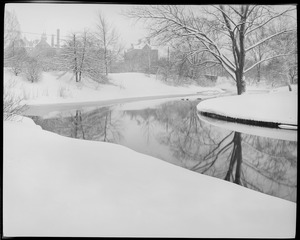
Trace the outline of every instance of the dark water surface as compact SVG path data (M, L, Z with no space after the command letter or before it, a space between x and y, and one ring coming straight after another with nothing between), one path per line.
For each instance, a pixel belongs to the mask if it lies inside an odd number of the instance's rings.
M65 136L90 140L111 142L123 145L142 153L150 155L193 171L229 181L260 192L296 202L297 182L297 140L282 140L279 133L276 138L258 134L254 135L231 130L215 126L200 119L197 115L196 107L200 100L190 101L173 100L159 104L154 104L150 101L141 107L139 103L122 104L106 107L81 108L77 110L57 112L44 117L32 116L33 120L44 129Z

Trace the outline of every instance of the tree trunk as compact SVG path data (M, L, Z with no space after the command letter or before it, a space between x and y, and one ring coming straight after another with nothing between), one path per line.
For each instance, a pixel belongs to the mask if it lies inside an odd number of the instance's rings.
M246 90L246 84L243 73L242 72L237 70L236 75L236 80L237 90L237 94L239 95L243 94Z
M240 48L238 49L236 45L236 42L234 41L235 50L236 52L238 65L236 70L237 74L237 79L236 77L237 83L237 87L238 95L239 95L243 94L246 90L246 84L244 75L245 59L246 55L244 43L245 39L245 23L247 19L246 15L249 7L248 5L241 7L241 14L242 12L241 23L242 23L239 30L239 44Z
M230 177L233 171L234 165L235 165L236 157L235 159L236 151L236 147L237 146L233 145L233 149L231 155L232 153L230 160L229 167L225 177L224 180L229 181L230 181Z
M77 58L76 43L76 36L74 33L73 38L74 47L73 45L74 49L74 71L76 82L78 82L78 73Z
M105 117L104 132L104 136L103 141L106 142L107 142L107 130L108 116L109 113L107 112Z
M258 64L257 69L257 82L259 83L261 79L261 64Z
M236 163L235 179L234 182L235 183L240 185L241 183L241 174L242 156L242 152L241 137L241 133L237 132L235 132L234 141L235 146L236 144L236 152L235 156L237 165Z
M81 76L82 72L80 71L79 73L78 82L82 81L81 80Z
M79 137L77 135L78 131L79 117L79 110L76 110L76 114L74 118L75 129L74 130L74 137L77 138Z
M108 73L108 56L106 44L106 40L104 37L104 63L105 67L104 65L105 70L105 74L107 77Z

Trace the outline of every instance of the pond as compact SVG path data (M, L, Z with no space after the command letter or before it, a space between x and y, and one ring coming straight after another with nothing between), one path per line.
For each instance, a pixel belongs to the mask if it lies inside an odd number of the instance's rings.
M123 145L141 153L149 155L198 173L226 180L257 191L291 201L296 202L297 184L297 138L291 138L283 136L295 136L295 132L288 132L276 129L256 128L256 130L243 131L239 124L228 127L220 125L198 116L196 107L200 100L191 100L181 99L158 102L152 101L119 104L103 107L81 107L77 109L58 112L53 112L43 116L30 116L34 121L44 129L69 137L97 141L104 141Z

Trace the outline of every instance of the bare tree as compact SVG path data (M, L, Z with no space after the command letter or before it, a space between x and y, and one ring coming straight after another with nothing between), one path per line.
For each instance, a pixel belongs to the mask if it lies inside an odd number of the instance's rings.
M103 50L103 62L105 71L105 75L108 75L109 69L109 67L112 61L116 59L120 53L122 49L122 48L118 42L119 37L117 33L115 28L110 24L101 12L98 12L98 17L96 27L96 34L95 34L98 41L99 47L99 48Z
M5 12L4 27L4 48L5 48L13 41L20 39L20 25L16 15L15 12L11 12L6 10Z
M13 12L5 11L4 28L4 66L6 67L10 67L12 71L16 76L19 75L22 71L27 57L27 53L24 47L24 44L22 40L21 41L20 25L17 18L16 14Z
M253 61L253 63L259 62L255 68L256 72L256 81L254 82L260 82L262 77L262 67L263 63L261 62L260 61L267 57L272 56L272 52L270 47L268 43L263 43L252 49L249 53L249 58L250 62ZM247 44L252 45L256 43L259 39L263 39L268 34L268 30L264 26L256 31L247 38Z
M76 82L81 82L82 74L88 70L90 66L89 65L89 53L93 51L91 51L91 44L87 30L85 30L81 33L72 33L65 42L62 48L60 55L60 63L63 69L67 71L70 70L72 71L75 77Z
M280 35L297 30L295 29L285 29L259 39L251 45L246 41L249 36L284 15L296 9L293 7L288 8L279 12L275 11L274 7L258 5L230 5L210 6L206 8L201 6L190 8L184 6L168 5L160 5L156 6L147 6L137 7L127 13L128 16L138 20L142 20L147 24L151 37L154 37L161 42L168 42L177 40L181 40L192 37L195 42L201 43L201 46L190 53L190 57L199 52L207 52L213 57L212 60L207 60L207 63L219 63L226 70L236 83L237 89L237 93L241 94L246 91L244 75L253 68L265 61L278 57L287 55L286 53L273 55L262 59L248 66L246 62L246 55L255 48Z
M295 83L298 74L297 57L297 37L296 32L291 32L281 36L275 39L271 42L272 50L275 54L284 53L286 54L279 59L278 58L276 63L272 70L273 74L271 75L276 75L280 77L282 83L287 84L290 91L292 91L291 84ZM271 28L271 32L279 31L287 26L291 25L292 23L284 19L275 25ZM295 27L294 25L290 27Z
M78 72L79 76L78 77L78 81L81 81L82 73L85 69L86 66L85 61L87 57L88 39L87 31L84 31L82 35L81 46L82 44L80 53L81 52L79 61Z

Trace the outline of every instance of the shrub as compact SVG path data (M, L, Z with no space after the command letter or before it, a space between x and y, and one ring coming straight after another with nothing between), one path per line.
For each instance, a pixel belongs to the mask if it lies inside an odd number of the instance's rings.
M87 71L86 71L85 75L91 79L92 80L98 83L107 84L109 81L108 77L105 75L104 75L102 71L96 68L92 68Z
M28 58L27 62L26 62L24 74L25 74L25 78L29 81L33 83L34 82L38 82L41 78L42 70L41 66L36 58Z
M16 76L17 76L23 71L24 65L26 62L28 55L24 47L12 48L11 47L4 50L4 65L5 67L9 67L12 73Z
M3 94L3 119L6 120L10 120L14 118L14 117L22 114L26 109L27 108L26 105L22 104L21 103L22 99L14 95L12 91L11 90L14 84L14 83L10 84L5 84Z

